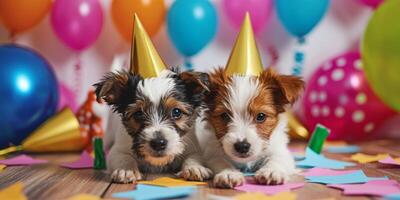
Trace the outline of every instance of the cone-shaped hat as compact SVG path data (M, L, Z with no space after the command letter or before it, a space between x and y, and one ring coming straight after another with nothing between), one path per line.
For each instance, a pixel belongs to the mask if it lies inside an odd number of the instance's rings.
M226 66L225 71L226 75L230 76L235 74L242 75L257 76L263 71L263 67L260 55L256 44L250 19L248 11L245 16L244 20L241 26L240 32L237 38L233 48Z
M150 38L144 29L144 28L137 15L135 13L134 20L134 26L132 36L131 56L130 71L135 74L139 74L144 78L157 77L166 67L163 61L158 53L155 48Z

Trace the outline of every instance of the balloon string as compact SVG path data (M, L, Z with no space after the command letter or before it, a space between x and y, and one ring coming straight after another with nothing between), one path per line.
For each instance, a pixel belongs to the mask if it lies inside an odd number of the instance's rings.
M292 74L298 76L300 76L302 73L304 64L304 60L305 54L302 49L303 46L305 42L305 39L303 38L299 38L298 45L298 49L295 51L294 56L295 64L292 69Z
M270 52L271 58L271 62L270 66L275 66L277 62L279 59L279 55L277 49L273 46L269 46L268 49L269 54Z
M5 155L13 152L20 151L23 149L21 145L17 146L13 146L0 150L0 155Z
M191 61L190 58L185 57L184 61L184 65L187 71L193 70L193 66Z
M14 32L10 32L9 37L9 41L10 39L11 43L15 43L16 42L15 33Z
M78 95L79 95L81 90L80 88L81 86L81 58L79 54L76 62L74 66L75 78L75 88L74 86L75 94Z

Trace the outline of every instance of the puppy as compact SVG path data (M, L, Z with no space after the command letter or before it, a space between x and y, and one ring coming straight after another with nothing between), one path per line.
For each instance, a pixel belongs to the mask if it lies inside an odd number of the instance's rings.
M115 136L108 139L114 141L109 153L107 162L113 181L121 183L135 182L142 179L144 173L180 172L177 174L186 179L200 181L210 178L212 174L211 170L203 166L199 146L195 134L195 122L203 106L202 102L203 94L207 89L208 75L203 73L185 72L181 73L176 69L162 71L158 77L144 79L139 75L124 71L107 74L100 82L95 84L97 97L111 105L115 113L119 114L121 120L109 119L118 124L113 128L118 132L110 133Z
M303 89L304 82L300 78L292 76L279 75L270 69L265 70L258 76L243 76L237 75L229 76L225 75L224 69L220 68L210 74L210 91L205 100L208 107L207 117L208 125L205 129L213 132L214 136L208 144L205 153L208 165L216 174L213 181L216 187L231 188L242 184L245 180L242 172L255 172L255 181L261 184L281 184L288 180L290 175L295 172L295 163L287 147L288 139L286 132L287 122L285 115L286 108L295 102Z

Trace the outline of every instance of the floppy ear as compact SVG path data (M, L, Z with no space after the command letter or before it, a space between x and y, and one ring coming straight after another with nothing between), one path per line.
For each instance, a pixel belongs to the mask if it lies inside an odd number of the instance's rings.
M272 89L276 103L283 105L289 104L293 104L300 96L304 88L304 81L300 77L288 75L280 75L270 68L264 70L260 77L261 82L265 85L266 88Z
M105 75L101 81L93 85L95 88L95 92L97 97L97 101L104 100L108 105L112 105L115 111L121 113L125 110L126 106L133 102L136 89L138 83L142 78L138 75L133 75L126 71L119 71L121 72L111 73L111 72Z
M187 72L183 72L178 75L180 80L181 80L185 88L187 98L196 106L199 106L203 100L203 96L205 92L209 91L209 77L207 73L197 72L193 72L189 71Z

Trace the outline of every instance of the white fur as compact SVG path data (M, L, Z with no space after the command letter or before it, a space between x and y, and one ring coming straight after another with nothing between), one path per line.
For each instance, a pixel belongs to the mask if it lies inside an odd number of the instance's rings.
M148 78L139 82L137 90L142 93L147 97L156 105L160 102L161 99L164 95L169 93L174 88L175 84L172 78Z

